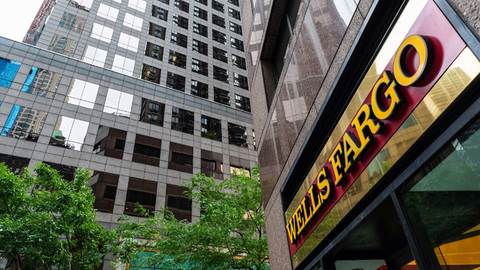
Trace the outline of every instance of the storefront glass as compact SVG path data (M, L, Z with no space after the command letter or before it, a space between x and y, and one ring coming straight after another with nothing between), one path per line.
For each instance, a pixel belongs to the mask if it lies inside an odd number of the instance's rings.
M477 119L462 133L451 141L442 152L441 152L406 184L400 192L413 227L418 239L427 240L419 242L422 248L433 248L442 269L452 270L457 269L468 270L480 268L480 154L478 150L480 146L480 119Z

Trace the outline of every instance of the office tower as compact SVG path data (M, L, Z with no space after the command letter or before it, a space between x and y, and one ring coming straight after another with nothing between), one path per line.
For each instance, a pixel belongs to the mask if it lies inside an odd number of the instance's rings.
M451 269L475 268L479 266L479 182L479 100L478 83L480 68L478 1L417 0L413 1L325 0L298 1L262 0L246 0L243 9L244 30L254 123L256 134L271 265L272 269L320 269L324 270L381 269Z
M114 226L121 214L137 215L133 210L136 201L151 211L167 205L178 218L194 222L200 213L184 195L181 183L200 172L221 181L240 168L251 169L256 163L255 141L250 104L239 2L234 0L225 1L209 0L190 1L176 0L115 0L55 1L45 0L24 41L27 45L0 37L0 159L19 174L24 166L33 167L35 163L44 162L56 169L67 179L71 179L75 168L86 168L92 172L92 179L89 184L94 190L99 221L107 228Z

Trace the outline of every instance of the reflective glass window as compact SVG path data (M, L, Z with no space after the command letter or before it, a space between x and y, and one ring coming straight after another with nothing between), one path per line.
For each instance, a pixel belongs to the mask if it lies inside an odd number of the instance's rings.
M192 71L196 72L197 73L201 74L205 76L208 76L208 63L206 62L201 61L197 59L192 58Z
M223 13L224 11L224 4L221 3L215 0L212 0L212 8Z
M230 31L231 31L240 35L242 35L242 27L239 25L233 22L229 22L229 27Z
M30 159L15 156L3 154L0 154L0 163L4 163L8 168L10 171L16 175L22 175L25 167L29 167L28 166Z
M127 132L122 130L112 128L105 126L100 125L97 134L93 151L94 154L110 157L120 159L122 159L124 151Z
M230 174L233 175L237 174L238 175L244 174L249 177L250 175L250 169L238 166L232 165L231 163L230 168Z
M192 202L184 192L189 190L188 188L169 184L167 184L166 193L166 204L167 208L171 211L177 220L185 220L192 223Z
M88 108L93 109L97 94L98 93L99 85L88 82L78 79L73 78L71 83L66 95L65 102L76 105L81 106Z
M167 5L169 5L169 0L158 0L158 1Z
M118 16L119 10L115 8L109 6L102 3L101 3L98 10L97 15L98 16L105 18L114 22L116 22Z
M239 1L237 0L228 0L228 2L234 5L239 6Z
M1 57L0 58L0 86L8 88L10 87L20 67L21 63Z
M60 21L59 26L72 31L80 33L82 32L85 25L86 19L83 18L67 12L63 12L65 13Z
M212 23L223 28L225 28L225 19L221 17L214 14L212 14Z
M221 141L222 141L222 135L221 120L217 119L203 115L201 117L201 136L207 138L214 140Z
M245 58L238 56L234 54L232 54L232 65L242 69L246 70L246 62Z
M152 16L162 20L167 21L168 17L168 11L160 7L153 5L152 8Z
M230 106L230 95L229 91L224 90L216 87L214 87L214 101L225 105Z
M142 12L145 12L146 5L146 1L142 0L129 0L128 5L128 7L135 9Z
M243 89L248 90L248 81L247 77L234 72L234 85Z
M208 84L195 80L191 80L191 94L204 98L207 98L208 100Z
M173 25L175 25L188 30L188 19L184 17L174 13L172 21Z
M84 62L102 67L103 67L107 56L107 51L88 45L87 45L83 56L82 59Z
M111 70L116 71L126 75L132 76L134 70L135 62L133 59L129 59L125 57L119 55L115 55L113 65Z
M143 19L140 17L135 16L128 13L126 13L125 16L123 24L124 25L138 31L141 31L143 23Z
M216 66L213 67L214 73L214 79L224 82L228 83L229 75L227 70Z
M244 110L249 112L251 111L250 104L250 99L246 97L239 95L235 94L235 106L236 108Z
M196 33L205 37L208 37L208 28L205 26L196 22L193 22L193 31Z
M204 20L208 20L208 13L207 11L200 8L196 6L194 6L194 16L198 17Z
M48 49L54 52L65 55L71 57L73 56L78 43L77 41L68 38L55 34L54 35Z
M207 6L208 4L207 5L207 0L195 0L195 1Z
M139 44L139 38L122 32L120 35L118 46L122 48L124 48L134 52L137 52Z
M76 1L72 0L69 0L69 5L77 8L84 11L89 12L90 12L91 7L93 3L93 0L80 0Z
M158 166L160 158L161 152L161 141L160 139L137 134L135 140L134 151L132 161L145 164L154 166Z
M133 95L109 88L106 99L104 108L104 112L126 117L130 117L131 110L133 99Z
M142 103L140 117L140 121L147 123L156 125L161 126L163 126L165 104L142 98Z
M21 91L24 92L35 94L40 96L49 98L53 99L58 88L61 80L62 79L62 75L58 73L35 67L32 67L23 86Z
M188 13L189 11L189 3L185 1L181 0L174 0L174 7Z
M208 56L208 44L195 39L193 39L192 42L192 50L194 51L202 54Z
M95 210L102 212L113 213L114 203L116 196L117 189L119 176L118 175L101 172L95 171L93 174L92 179L87 185L87 187L91 183L92 192L95 197L95 201L93 205Z
M50 144L55 146L62 147L79 151L83 149L82 148L87 132L89 124L88 122L75 119L68 117L63 116L59 116L50 140Z
M175 66L183 68L186 68L186 55L182 54L172 50L170 50L169 55L169 64L175 65Z
M231 43L231 47L241 51L243 52L244 50L244 45L243 41L240 40L232 37L230 39Z
M246 147L248 146L247 139L247 132L246 127L231 123L228 123L228 134L229 144L232 144L241 147Z
M124 214L135 216L139 216L141 213L134 211L136 208L136 203L142 204L142 207L149 211L150 215L153 216L155 212L153 211L155 210L156 198L157 182L133 178L129 178L127 193L125 203Z
M229 16L230 16L238 20L241 20L241 17L240 12L234 9L230 8L228 8Z
M166 30L165 27L160 26L150 22L149 29L149 34L158 38L165 39L165 34Z
M166 86L181 91L185 92L185 77L171 72L167 72L167 79Z
M161 69L150 65L144 64L143 65L141 79L142 79L155 83L159 84L160 83L161 73Z
M177 107L173 107L172 110L172 115L171 128L175 130L190 134L193 134L194 128L194 113L190 111L181 109Z
M162 61L164 48L158 45L148 42L147 43L145 53L145 55L159 60Z
M94 22L90 36L96 39L98 39L105 42L110 43L113 33L113 29L102 25Z
M226 45L227 41L227 38L225 34L216 30L212 29L212 36L213 40L225 45Z
M171 35L171 43L174 44L178 45L182 47L187 48L188 40L187 36L180 33L176 31L172 30Z
M0 135L14 138L24 140L36 142L38 139L41 132L47 116L47 112L42 111L17 105L14 105L3 127Z
M227 63L228 62L227 51L219 49L220 48L214 47L213 48L213 58L220 61Z

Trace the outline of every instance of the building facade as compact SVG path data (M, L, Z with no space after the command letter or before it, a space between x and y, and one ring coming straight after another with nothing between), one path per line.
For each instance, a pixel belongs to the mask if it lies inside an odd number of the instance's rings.
M339 0L273 1L245 1L243 8L243 19L255 130L257 134L259 161L271 265L272 269L374 270L381 269L476 269L480 266L479 193L479 124L480 22L478 18L479 1L442 0L400 1Z
M0 37L0 162L5 162L15 173L21 173L24 167L34 168L35 163L43 162L60 171L65 179L72 179L75 168L85 168L93 172L90 183L96 196L95 206L98 219L107 229L116 226L118 217L123 214L135 215L135 202L140 202L146 209L153 210L168 206L177 218L193 222L201 214L184 195L180 184L199 172L214 177L219 181L241 168L251 169L257 162L243 41L239 1L125 0L85 0L81 1L57 0L45 0L22 44Z

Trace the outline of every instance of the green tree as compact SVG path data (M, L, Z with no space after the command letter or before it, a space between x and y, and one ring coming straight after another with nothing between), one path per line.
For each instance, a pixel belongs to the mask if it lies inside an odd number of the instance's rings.
M19 177L10 172L2 162L0 168L0 258L10 261L14 269L93 269L94 265L101 263L103 255L98 248L106 233L103 228L96 220L96 215L93 208L94 197L90 188L85 185L89 179L89 172L84 169L77 169L74 181L64 181L57 171L44 164L37 164L34 170L37 176L32 175L27 168L23 175Z
M119 228L108 231L112 237L107 249L116 256L116 265L130 263L134 266L142 267L155 265L161 269L269 269L267 243L265 232L265 226L264 215L261 203L261 193L258 175L258 167L255 167L250 178L245 171L217 184L215 180L199 174L183 185L190 189L186 193L197 205L202 211L199 220L193 223L178 221L168 209L160 209L155 216L144 219L133 219L127 216L122 216Z

